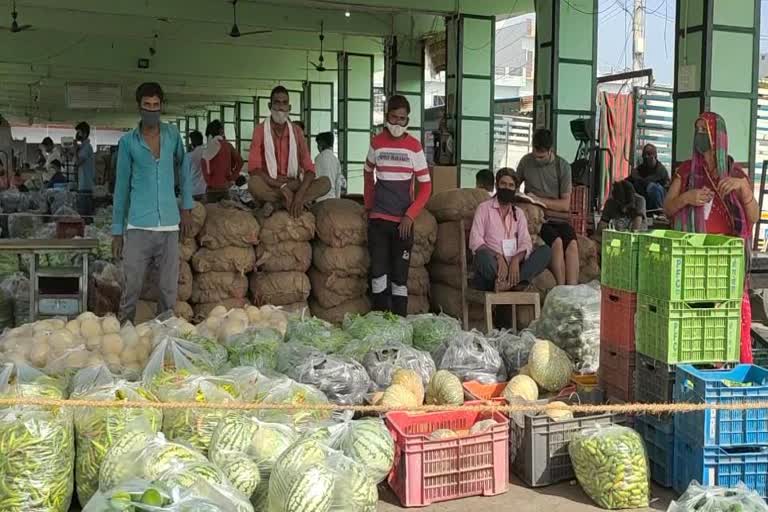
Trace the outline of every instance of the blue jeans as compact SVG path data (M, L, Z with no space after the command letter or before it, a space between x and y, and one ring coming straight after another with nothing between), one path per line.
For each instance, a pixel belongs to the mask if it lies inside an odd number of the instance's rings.
M481 249L475 253L473 262L474 274L471 285L474 289L485 291L494 291L495 285L498 269L496 255L493 251L486 249ZM524 260L520 266L520 283L528 283L539 274L548 268L550 263L552 251L549 246L545 245L534 249L530 255Z
M646 205L646 210L657 210L662 208L666 192L663 186L658 183L649 183L647 186L645 191Z

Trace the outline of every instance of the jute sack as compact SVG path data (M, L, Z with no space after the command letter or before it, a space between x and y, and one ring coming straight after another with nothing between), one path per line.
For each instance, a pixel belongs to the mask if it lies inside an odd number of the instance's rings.
M146 322L152 320L157 317L157 302L143 300L139 300L137 303L135 316L134 323L138 325L138 324Z
M259 223L247 209L240 208L234 202L226 200L219 203L206 205L207 214L205 223L202 228L198 237L200 245L212 249L221 249L229 246L246 247L258 244L260 228Z
M413 228L414 232L414 245L434 246L437 236L438 225L435 218L427 209L423 209L419 215L415 219Z
M359 277L335 273L327 274L323 273L313 267L307 272L311 285L311 295L322 308L331 308L351 300L365 295L368 287L367 279Z
M194 280L190 302L197 304L219 301L230 298L245 298L248 288L248 279L243 275L237 272L208 272L196 274Z
M434 244L430 245L414 243L411 251L411 255L409 264L410 268L426 266L430 261L434 250Z
M462 277L459 265L446 264L433 261L429 266L429 270L430 278L432 283L438 283L458 289L461 287L461 281Z
M88 310L99 316L105 316L108 314L118 314L122 292L121 284L115 280L104 277L98 274L94 273L89 280L88 305Z
M198 321L206 319L214 308L220 305L225 307L226 309L241 308L250 303L244 298L231 298L218 301L193 305L194 316L193 318Z
M367 247L355 245L351 245L340 248L331 247L321 242L315 242L313 249L313 256L312 261L314 266L320 271L328 274L335 273L341 273L352 275L365 277L368 273L369 263L369 255Z
M179 244L179 254L181 259L185 261L190 261L195 253L198 249L197 243L195 238L187 238L185 239L180 239Z
M462 248L461 243L460 222L446 222L439 224L438 229L437 239L434 252L432 256L432 260L442 263L459 264L460 262Z
M411 315L428 313L430 309L430 304L428 296L422 295L409 295L408 300L407 314Z
M438 223L442 223L448 221L457 221L463 219L471 222L477 207L480 203L489 199L487 191L479 189L454 189L435 193L427 204L426 208L434 215Z
M189 300L192 294L193 282L193 274L190 265L185 261L180 261L179 268L179 272L177 296L177 300L180 301L185 302Z
M324 308L317 303L314 299L309 300L310 311L312 315L329 322L336 324L341 324L347 314L353 315L358 314L362 315L370 312L370 303L367 297L363 296L343 303L337 306L330 308Z
M193 239L199 234L206 220L207 211L205 206L199 202L195 202L193 207L191 211L192 221L192 227L190 232L189 237Z
M285 241L275 244L267 244L263 242L256 248L256 256L257 260L256 265L260 270L270 272L281 272L285 271L306 272L312 264L312 245L308 242Z
M430 277L425 267L411 267L409 271L407 284L408 294L418 296L426 296L429 294L430 286Z
M348 199L329 199L316 204L312 210L315 216L317 235L320 240L329 246L339 248L351 245L365 245L367 240L367 222L364 209L360 204Z
M315 228L316 224L314 215L308 211L303 212L297 219L284 210L280 210L275 212L269 217L262 222L260 237L261 243L272 245L287 241L302 242L311 241L315 235Z
M539 206L529 203L520 203L516 205L525 213L529 233L532 237L539 235L542 226L545 221L545 214L544 209Z
M256 258L254 247L226 247L219 249L210 249L203 247L195 253L192 259L192 266L195 271L199 273L214 272L237 272L242 274L250 272L254 269Z
M174 308L174 314L178 317L182 318L188 321L192 320L194 316L194 312L190 304L186 302L178 301Z
M279 307L283 310L289 313L293 313L301 315L301 314L310 315L309 306L307 301L297 302L292 304L282 305Z
M441 284L433 283L430 292L430 298L431 310L437 313L442 312L461 321L462 317L462 304L460 290ZM484 316L483 306L479 304L469 304L469 316L470 320L482 320Z
M257 272L250 275L250 289L254 299L254 303L258 305L286 305L306 301L310 292L310 283L306 274L299 272Z

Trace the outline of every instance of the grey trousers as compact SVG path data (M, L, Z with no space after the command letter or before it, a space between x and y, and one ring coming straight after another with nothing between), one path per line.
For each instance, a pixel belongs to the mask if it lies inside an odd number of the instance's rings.
M496 254L489 250L485 249L481 249L474 256L474 268L475 274L471 284L473 288L484 291L494 291L497 274L497 265ZM534 249L527 259L526 258L520 266L520 283L527 283L548 268L551 258L551 248L545 245Z
M176 303L178 290L179 256L178 247L179 231L153 231L134 229L125 231L122 258L124 280L119 317L121 321L134 321L138 301L142 291L146 273L154 268L158 277L159 301L157 315L173 309Z

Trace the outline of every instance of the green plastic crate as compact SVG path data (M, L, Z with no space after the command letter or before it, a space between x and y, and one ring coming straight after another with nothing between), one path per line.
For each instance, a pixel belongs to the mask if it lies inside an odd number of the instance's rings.
M604 230L602 236L602 254L601 263L602 267L601 284L606 287L632 292L637 291L638 266L638 248L639 234L635 233L611 230Z
M741 300L734 300L713 304L709 307L695 307L690 303L665 301L639 294L636 321L636 351L666 364L729 362L739 361L740 351L741 316Z
M698 234L673 231L658 230L647 234L640 235L638 254L638 293L663 300L692 302L697 301L722 301L742 298L744 285L744 242L739 238L717 235Z

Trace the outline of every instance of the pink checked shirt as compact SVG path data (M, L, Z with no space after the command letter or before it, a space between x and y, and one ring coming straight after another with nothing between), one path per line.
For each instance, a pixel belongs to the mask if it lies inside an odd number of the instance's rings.
M503 220L500 207L497 199L493 198L480 204L475 213L469 241L470 248L474 254L481 246L486 246L498 254L503 254L502 240L517 238L518 254L524 252L524 258L528 257L532 250L532 241L528 230L526 214L520 208L514 207L517 221L514 220L511 209Z

